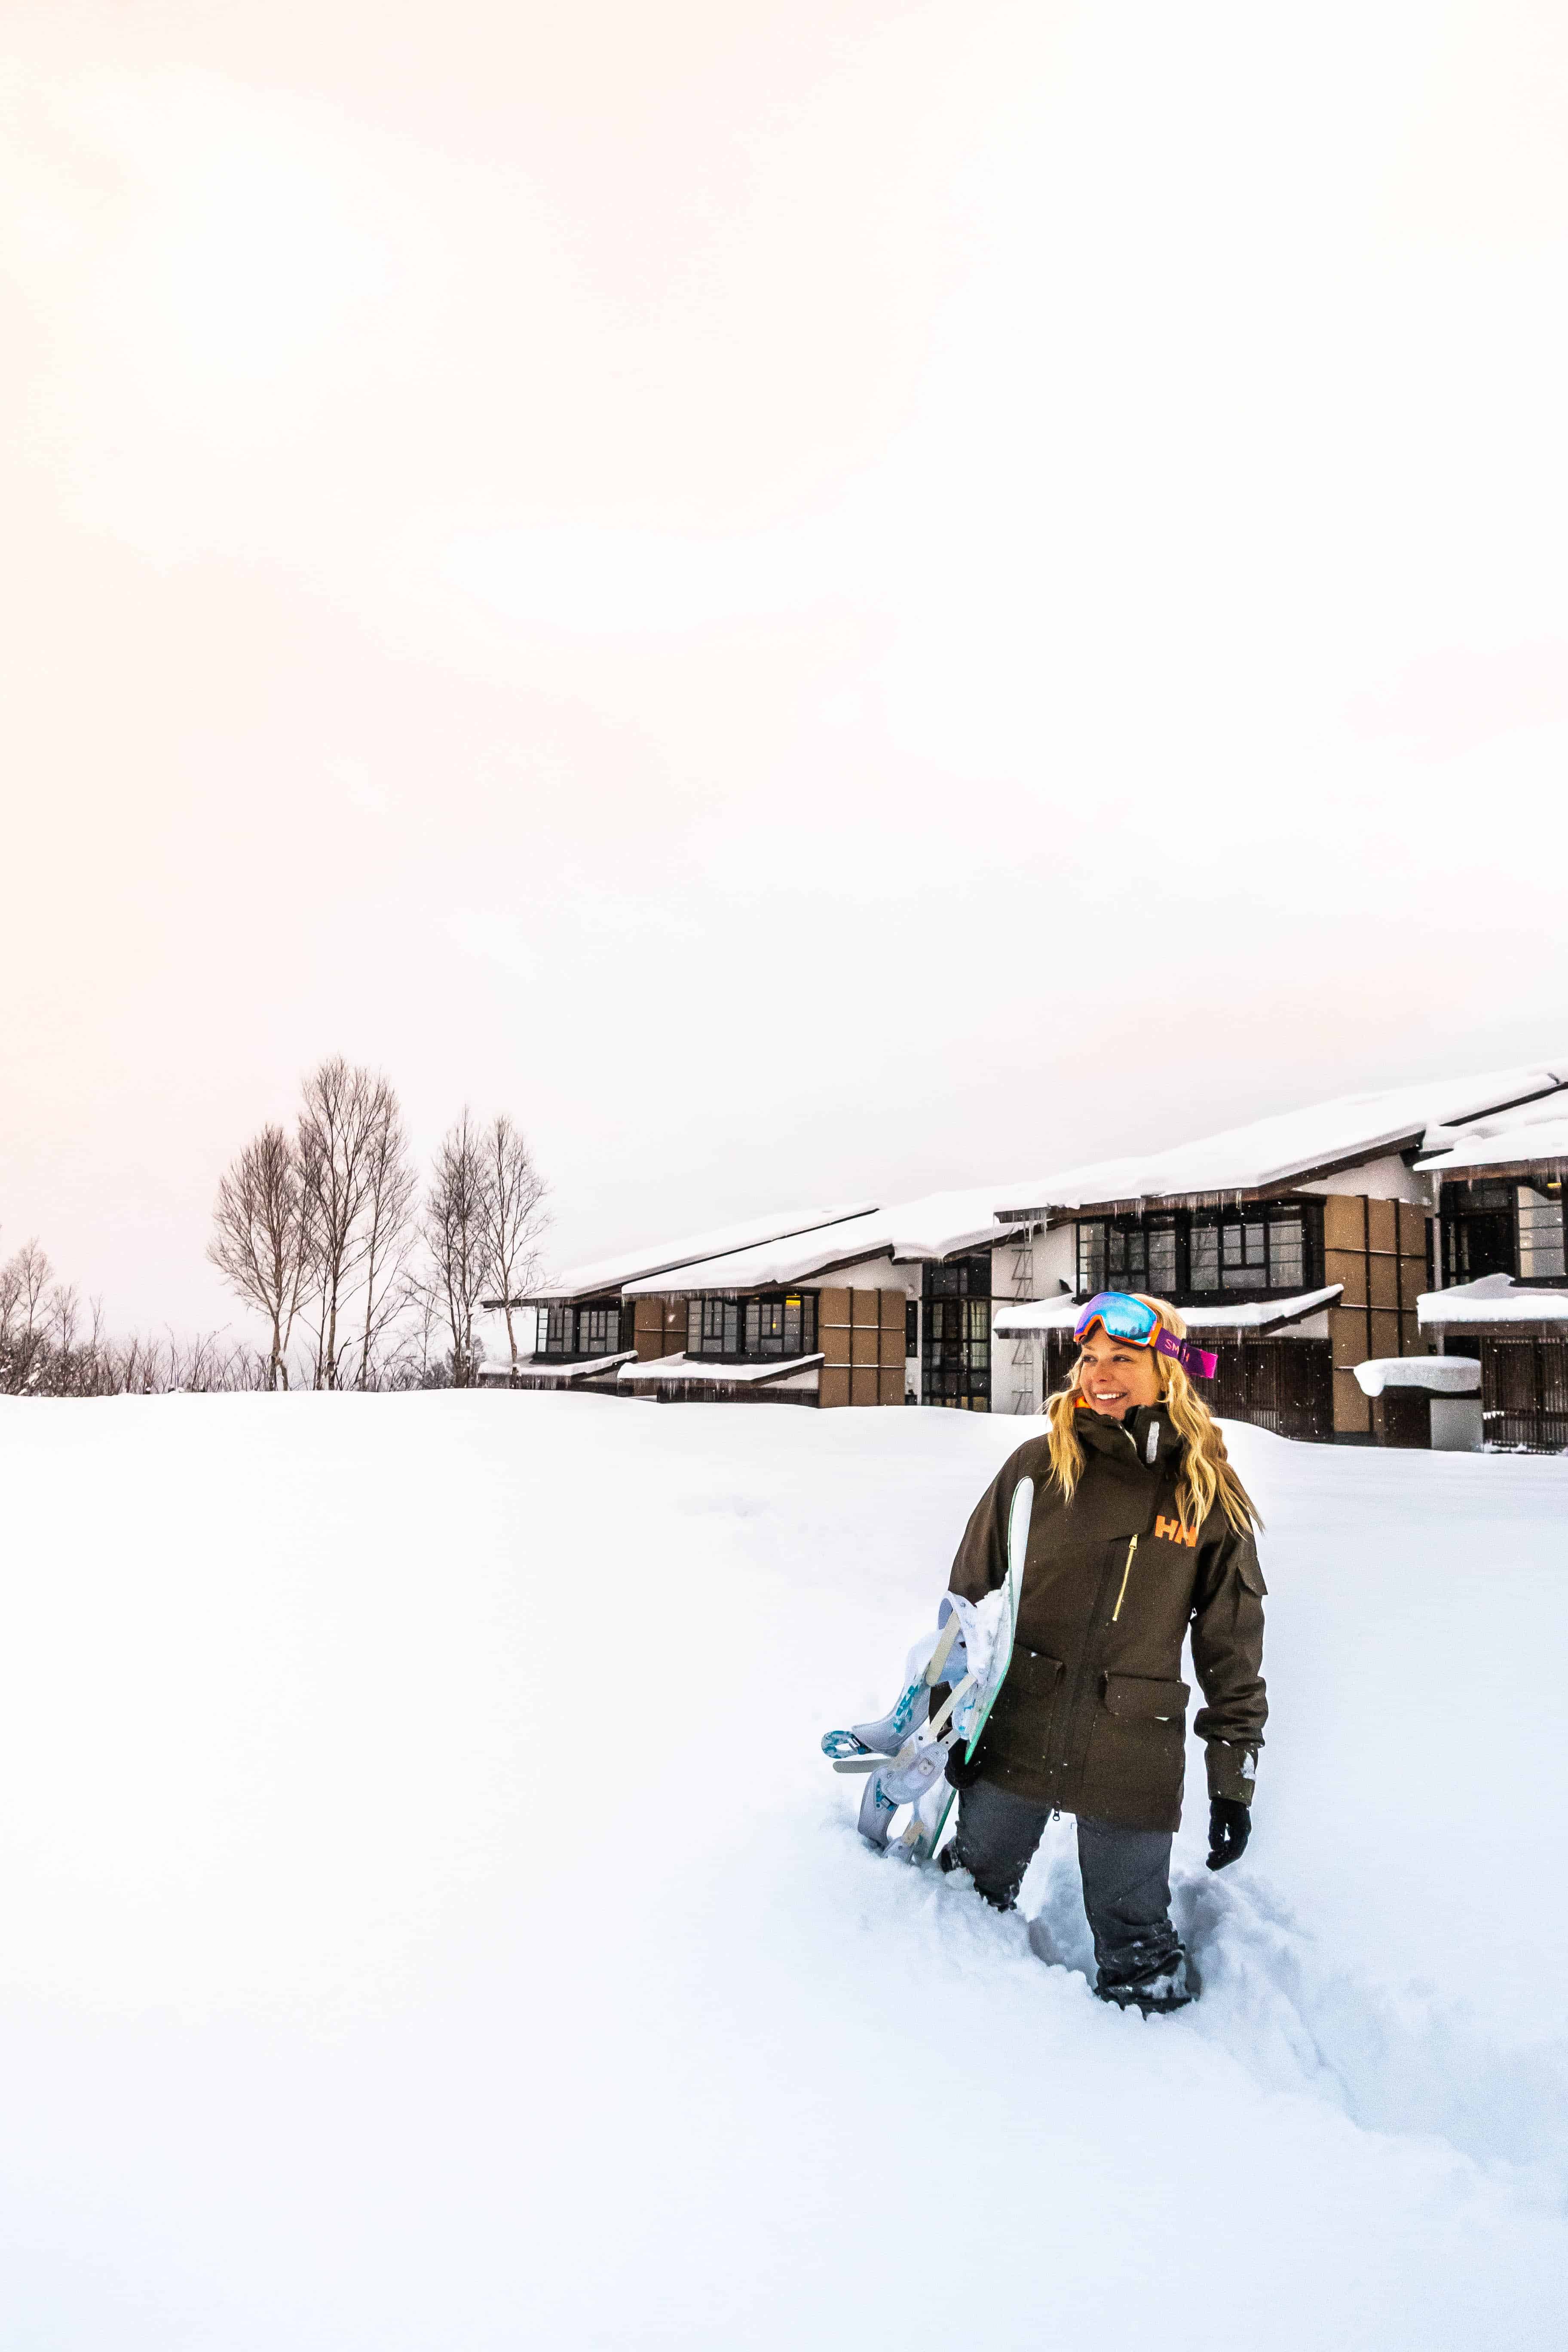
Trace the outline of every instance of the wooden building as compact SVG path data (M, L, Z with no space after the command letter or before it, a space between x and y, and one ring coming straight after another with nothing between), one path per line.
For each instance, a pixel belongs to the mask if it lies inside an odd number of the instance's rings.
M999 1277L1013 1287L1011 1262L1028 1222L998 1223L984 1191L938 1196L846 1219L837 1224L627 1282L637 1363L622 1367L620 1381L634 1393L694 1398L729 1394L738 1377L760 1401L809 1402L821 1408L926 1403L969 1411L991 1411L993 1286Z
M1373 1408L1352 1375L1357 1362L1430 1352L1436 1345L1421 1322L1420 1300L1433 1286L1436 1190L1421 1166L1436 1140L1557 1094L1564 1078L1551 1069L1514 1069L1486 1077L1345 1098L1175 1148L1065 1171L1011 1189L997 1203L999 1217L1029 1216L1044 1231L1033 1252L1038 1280L1032 1298L996 1315L997 1346L1037 1354L1040 1393L1058 1384L1069 1360L1076 1306L1101 1287L1140 1290L1168 1297L1221 1362L1213 1400L1218 1411L1300 1438L1370 1441Z
M1568 1119L1548 1099L1531 1112L1480 1122L1419 1162L1420 1172L1438 1186L1441 1247L1435 1271L1441 1282L1418 1302L1421 1328L1445 1353L1479 1359L1483 1438L1487 1444L1539 1451L1568 1451L1568 1234L1564 1220L1564 1178L1568 1173Z
M960 1410L1035 1414L1071 1363L1077 1306L1102 1287L1166 1296L1220 1360L1211 1400L1219 1412L1301 1439L1371 1442L1374 1409L1353 1368L1474 1346L1483 1353L1489 1433L1502 1442L1546 1442L1568 1412L1568 1284L1564 1281L1562 1178L1568 1160L1568 1057L1563 1064L1348 1097L1201 1139L1031 1179L886 1207L867 1203L773 1218L577 1268L513 1305L536 1316L531 1345L514 1369L494 1340L500 1302L492 1306L489 1375L521 1386L585 1388L647 1401L779 1402L826 1408L914 1403ZM1481 1301L1522 1284L1552 1296L1531 1316L1515 1297L1496 1315L1510 1330L1465 1320L1464 1292L1489 1283Z

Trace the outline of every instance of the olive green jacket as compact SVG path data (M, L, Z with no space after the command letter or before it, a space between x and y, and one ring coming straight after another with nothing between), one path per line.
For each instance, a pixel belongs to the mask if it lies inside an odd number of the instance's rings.
M984 1777L1031 1801L1136 1829L1175 1830L1181 1819L1188 1686L1181 1677L1183 1640L1190 1631L1193 1664L1205 1700L1194 1727L1207 1744L1209 1794L1249 1801L1268 1709L1261 1666L1264 1583L1252 1538L1237 1534L1217 1505L1197 1530L1184 1532L1176 1493L1184 1447L1159 1404L1118 1422L1078 1408L1086 1467L1069 1505L1054 1484L1047 1440L1034 1438L1014 1453L974 1510L954 1561L950 1589L975 1601L1005 1580L1009 1507L1018 1480L1032 1476L1036 1486L1013 1659L977 1753Z

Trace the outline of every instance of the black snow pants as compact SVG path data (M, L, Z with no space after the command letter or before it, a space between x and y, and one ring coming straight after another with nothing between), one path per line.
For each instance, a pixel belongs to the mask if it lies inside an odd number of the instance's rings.
M1169 1867L1173 1841L1170 1832L1142 1832L1080 1817L1076 1823L1084 1905L1093 1939L1100 1991L1137 1987L1171 1971L1182 1948L1170 1915ZM999 1907L1010 1909L1052 1810L982 1780L961 1793L954 1860L972 1874L978 1891Z

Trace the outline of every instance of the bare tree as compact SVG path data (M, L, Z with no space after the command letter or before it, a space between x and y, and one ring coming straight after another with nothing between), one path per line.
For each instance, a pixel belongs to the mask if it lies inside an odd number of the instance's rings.
M538 1264L538 1244L550 1222L544 1205L548 1188L531 1159L528 1144L507 1114L501 1113L485 1129L482 1139L482 1162L486 1229L487 1280L495 1284L504 1313L511 1367L515 1369L519 1356L512 1312Z
M12 1394L37 1390L50 1356L48 1328L53 1271L47 1257L35 1238L28 1241L0 1268L0 1388Z
M366 1253L365 1211L372 1160L376 1097L386 1083L337 1055L326 1061L306 1079L299 1134L299 1150L311 1240L318 1309L314 1374L317 1387L339 1388L348 1343L347 1304L356 1287Z
M374 1384L381 1346L410 1301L409 1261L417 1241L416 1216L417 1179L411 1163L398 1100L390 1084L383 1076L374 1082L369 1109L363 1213L364 1304L357 1385L363 1390Z
M246 1146L221 1181L215 1213L215 1230L205 1255L238 1296L267 1317L270 1327L268 1388L289 1388L287 1351L312 1264L312 1233L299 1152L283 1128L269 1123Z
M437 1152L424 1215L425 1237L433 1265L434 1286L452 1337L451 1378L453 1386L467 1387L474 1382L474 1313L488 1281L490 1219L488 1212L485 1154L466 1107L459 1120L449 1129Z

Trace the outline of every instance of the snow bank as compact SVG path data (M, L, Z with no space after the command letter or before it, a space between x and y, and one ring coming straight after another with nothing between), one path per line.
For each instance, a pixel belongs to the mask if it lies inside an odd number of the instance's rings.
M1232 1449L1269 1519L1271 1722L1251 1851L1221 1878L1204 1872L1198 1806L1178 1841L1178 1904L1202 1934L1210 1990L1195 2011L1146 2024L1092 2000L1065 1823L1053 1826L1026 1885L1067 1963L1049 1969L959 1884L870 1857L851 1827L858 1791L816 1752L822 1728L883 1710L978 1492L1028 1424L933 1412L636 1411L612 1400L511 1394L190 1399L0 1405L0 1472L7 1499L0 1670L0 2067L6 2340L126 2352L481 2352L849 2347L971 2307L978 2265L992 2352L1140 2341L1207 2352L1216 2332L1274 2352L1556 2347L1568 2234L1562 1966L1568 1893L1552 1856L1568 1804L1561 1712L1568 1630L1564 1462L1300 1447L1233 1427Z

